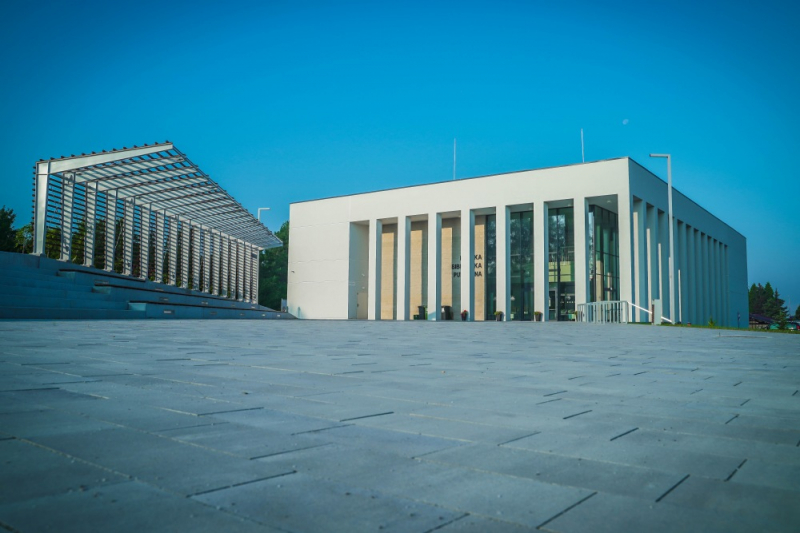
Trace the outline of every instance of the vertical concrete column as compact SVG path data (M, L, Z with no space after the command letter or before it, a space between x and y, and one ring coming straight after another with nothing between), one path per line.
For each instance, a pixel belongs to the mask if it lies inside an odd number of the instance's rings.
M725 311L728 318L728 322L727 324L729 327L736 323L736 315L730 307L729 295L730 291L729 270L729 265L728 246L723 244L723 295ZM744 317L748 322L748 317Z
M237 239L236 241L237 261L238 301L245 301L245 295L244 291L246 270L245 261L245 251L243 242Z
M678 294L676 295L679 313L677 319L683 323L687 321L688 313L687 297L688 283L688 278L687 267L688 263L687 226L682 221L679 225L678 238L678 252L679 275L676 281L679 280L678 286Z
M695 230L695 271L696 269L695 284L696 312L696 317L695 324L703 324L704 304L703 291L704 293L703 276L702 247L702 238L703 234L698 230Z
M39 255L45 254L46 231L47 201L49 187L50 169L51 161L41 162L36 164L35 196L33 229L34 247L33 253Z
M706 324L710 316L709 293L709 282L708 269L709 265L708 256L708 235L701 233L701 271L702 289L701 293L702 297L702 310L701 323Z
M573 204L574 220L574 245L575 255L574 259L575 269L575 303L577 312L577 305L581 303L585 303L591 300L589 293L589 267L588 263L589 259L588 218L588 204L586 198L582 197L574 198Z
M116 194L111 191L106 191L106 210L105 233L105 246L104 271L114 272L114 261L116 222Z
M260 268L260 249L254 245L251 249L253 254L252 271L251 294L251 302L257 305L259 297Z
M220 286L223 296L227 298L230 297L230 239L227 235L220 236L221 276Z
M676 240L673 241L672 251L675 255L672 260L672 286L674 291L670 296L669 292L666 293L666 299L672 301L665 306L669 313L668 315L663 315L668 317L674 322L678 322L678 292L680 288L678 285L678 273L680 256L678 236L678 218L672 215L672 238ZM666 243L667 256L670 250L669 242ZM669 277L667 277L667 292L669 289ZM668 263L667 268L670 268Z
M543 321L549 320L549 253L548 206L546 202L536 201L533 206L534 261L534 310L542 312Z
M716 266L715 239L709 235L708 243L709 251L708 250L709 258L709 296L710 310L709 314L714 318L715 322L719 319L718 314L718 310L716 306Z
M373 218L369 223L369 244L368 267L368 320L381 320L381 278L382 274L381 270L382 266L382 222Z
M151 216L149 208L142 206L140 209L141 222L140 227L140 272L139 277L142 279L148 279L149 268L150 234L150 222Z
M212 277L211 286L214 294L218 296L222 294L220 278L221 250L221 237L219 233L213 232L211 234L211 239L213 243L212 262L211 273Z
M202 233L201 227L192 225L190 228L191 247L192 259L192 289L196 291L201 291L201 269Z
M154 281L158 283L163 283L164 275L164 245L165 215L161 212L155 212L155 239L154 277Z
M250 302L251 294L250 290L252 267L252 256L250 248L247 243L241 242L240 246L242 257L242 262L241 266L243 283L242 290L242 300L246 302Z
M461 302L462 310L468 310L468 321L474 321L474 233L475 217L474 212L470 209L463 209L461 212L461 220L460 224L461 234L461 278L460 282L461 290Z
M683 295L687 303L687 314L684 318L685 322L697 323L697 316L696 305L697 301L696 292L696 265L695 232L694 227L687 227L687 246L687 265L686 269L687 285L687 292Z
M94 183L85 183L86 210L85 217L85 232L83 265L89 267L94 267L95 234L96 222L95 223L96 211L96 196L97 192Z
M702 234L699 230L695 230L695 272L696 270L695 283L696 317L695 324L703 324L703 287L702 264L702 255L701 240Z
M630 302L634 301L633 274L632 268L634 251L633 242L634 229L632 225L632 197L629 195L618 195L618 226L620 278L619 297L621 301Z
M191 245L191 223L186 221L181 221L181 246L182 250L181 257L181 287L188 288L191 275L190 267Z
M649 309L647 265L647 256L645 227L646 209L645 201L633 199L633 220L634 260L633 264L634 276L633 275L634 283L635 296L634 300L635 304L644 309ZM637 321L646 321L649 317L649 315L637 309L633 314Z
M395 303L396 309L396 319L399 321L409 320L410 316L409 306L410 298L409 287L410 289L410 241L411 221L410 217L402 215L398 217L397 234L398 241L397 244L397 298Z
M658 209L653 206L646 204L646 226L645 230L646 246L647 285L648 301L648 305L643 307L650 308L649 302L660 297L660 280L659 273L660 265L660 245L658 231ZM660 317L655 317L657 323L660 322Z
M168 283L173 286L177 286L178 247L178 239L179 223L177 217L167 217L166 219L169 225L168 228Z
M74 193L74 182L72 178L65 176L62 180L62 192L61 235L60 260L69 262L71 257L72 226Z
M658 216L659 260L658 271L660 283L659 284L659 295L663 304L664 316L669 317L671 312L669 292L670 288L669 281L669 254L670 250L668 225L669 221L668 213L659 211ZM677 307L678 303L677 290L678 292L678 280L677 273L674 273L674 281L676 289L675 301ZM678 252L679 246L674 242L674 249ZM677 321L678 312L675 312L673 320ZM673 233L673 238L677 238L678 234L677 231ZM677 272L678 266L677 262L674 262L674 267ZM677 224L677 219L673 217L675 224Z
M504 312L504 320L510 320L510 265L509 256L510 245L509 241L510 235L510 211L508 207L504 205L498 205L495 210L496 234L495 238L496 248L496 310ZM491 320L491 317L487 316L485 320Z
M204 255L203 253L204 261L202 289L206 293L210 292L210 286L212 277L211 274L211 243L212 235L209 229L203 229Z
M131 201L123 201L124 208L123 213L123 250L122 273L131 277L133 269L133 237L135 221L135 204Z
M428 320L441 320L441 315L441 228L442 224L441 219L441 214L435 212L428 214Z
M720 266L721 264L720 244L718 240L714 239L714 262L715 270L714 268L715 281L714 285L715 291L715 303L716 311L715 320L717 320L720 325L724 325L724 314L722 310L721 294L722 294L721 288L722 274Z

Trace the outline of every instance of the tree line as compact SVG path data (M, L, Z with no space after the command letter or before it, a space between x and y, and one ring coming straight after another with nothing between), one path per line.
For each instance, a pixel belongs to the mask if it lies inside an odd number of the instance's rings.
M778 290L773 288L768 281L765 285L757 284L753 284L748 292L749 302L749 313L766 316L779 323L784 323L792 318L785 304L785 300L781 298ZM800 319L800 307L799 305L794 315L794 319Z

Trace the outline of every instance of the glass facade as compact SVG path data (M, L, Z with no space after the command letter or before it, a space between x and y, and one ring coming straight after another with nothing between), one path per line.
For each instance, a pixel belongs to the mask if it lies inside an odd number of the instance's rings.
M509 213L509 226L510 308L508 312L508 320L532 320L534 310L533 289L533 211L523 211Z
M549 247L548 252L549 280L549 320L575 320L575 281L574 228L574 211L572 207L564 208L550 208L548 215L548 225Z
M590 231L589 236L589 301L619 301L619 267L618 218L616 214L599 206L591 205L588 214Z
M498 309L506 313L506 320L532 320L534 311L533 264L533 211L509 213L509 225L508 246L510 279L508 280L511 300L509 309ZM484 257L485 261L485 316L487 320L492 320L497 309L496 268L497 264L496 215L487 215L486 220Z
M484 298L485 320L493 320L496 309L497 292L496 289L496 219L495 215L487 215L485 226L485 247L484 251L485 267L485 281Z

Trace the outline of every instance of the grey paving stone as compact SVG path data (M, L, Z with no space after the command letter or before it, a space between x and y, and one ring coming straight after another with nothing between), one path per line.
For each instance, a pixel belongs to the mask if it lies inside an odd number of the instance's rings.
M791 526L795 531L800 521L800 508L797 490L788 490L742 483L733 483L697 477L689 477L662 500L683 507L717 511L751 518L788 530Z
M0 442L0 503L22 502L43 496L67 493L73 491L81 491L124 480L125 476L94 466L83 461L76 460L18 439L7 439Z
M621 464L563 456L555 454L513 449L505 447L494 448L483 445L468 445L428 454L421 458L422 461L450 464L508 475L533 479L545 482L646 499L653 501L681 480L684 475L661 471L655 468L644 468Z
M612 442L605 439L595 439L590 436L581 436L551 432L534 435L503 445L510 447L591 459L684 474L689 473L724 480L740 463L743 458L737 458L672 448L627 443L624 437Z
M297 450L312 448L328 444L306 434L296 435L287 435L279 431L251 427L228 423L222 423L167 430L158 433L171 439L249 459L254 459L281 454Z
M112 424L51 409L41 410L0 413L0 434L22 438L28 438L36 436L99 430L113 428Z
M767 533L788 532L793 531L784 525L765 522L757 518L710 510L700 510L661 502L657 503L624 496L601 493L597 494L545 524L540 530L558 533L618 533L624 531L654 531L672 533L751 533L755 531Z
M195 496L194 499L281 529L298 533L326 531L334 532L373 531L423 532L430 531L463 515L462 513L406 499L394 497L374 490L366 490L343 483L327 482L299 473Z
M470 515L466 515L458 518L438 529L436 531L442 533L484 533L488 532L497 533L533 533L538 529L508 522L479 516Z
M756 485L781 489L797 492L800 485L800 467L793 465L789 465L778 462L772 462L772 457L767 456L765 459L749 459L735 471L729 480L731 483L738 484L742 483L752 485Z
M19 460L8 467L23 488L17 501L0 495L0 523L26 533L60 526L58 512L91 531L117 525L114 516L130 515L131 530L156 530L159 524L140 510L152 507L169 530L204 530L182 511L165 515L171 505L200 517L216 531L271 527L258 521L265 517L283 530L375 531L380 525L406 531L520 531L540 527L554 531L786 531L795 514L793 501L800 501L796 465L800 423L800 337L746 333L747 339L706 330L570 324L377 322L6 322L0 322L0 446L24 444ZM129 491L133 504L91 493L120 478L138 481L114 484L122 497ZM298 485L264 507L261 499L293 476ZM403 515L408 505L423 509L416 517ZM308 500L318 516L305 516ZM200 500L218 498L220 508ZM45 493L35 492L38 477Z
M40 436L32 438L35 442L57 451L134 478L146 481L158 487L180 494L188 495L287 473L287 470L229 456L153 435L119 428L82 433Z
M0 524L6 524L14 531L29 532L82 533L89 531L110 531L125 533L190 531L200 533L238 532L247 533L254 532L267 533L280 531L227 512L222 512L196 501L175 495L136 481L129 481L18 502L0 502Z

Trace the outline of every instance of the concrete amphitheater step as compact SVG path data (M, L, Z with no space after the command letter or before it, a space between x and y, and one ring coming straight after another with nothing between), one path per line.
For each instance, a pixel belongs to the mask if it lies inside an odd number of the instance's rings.
M30 307L0 307L0 319L23 319L27 320L34 319L50 320L57 319L95 320L142 319L146 318L146 314L142 310L120 309L98 309L54 308Z

